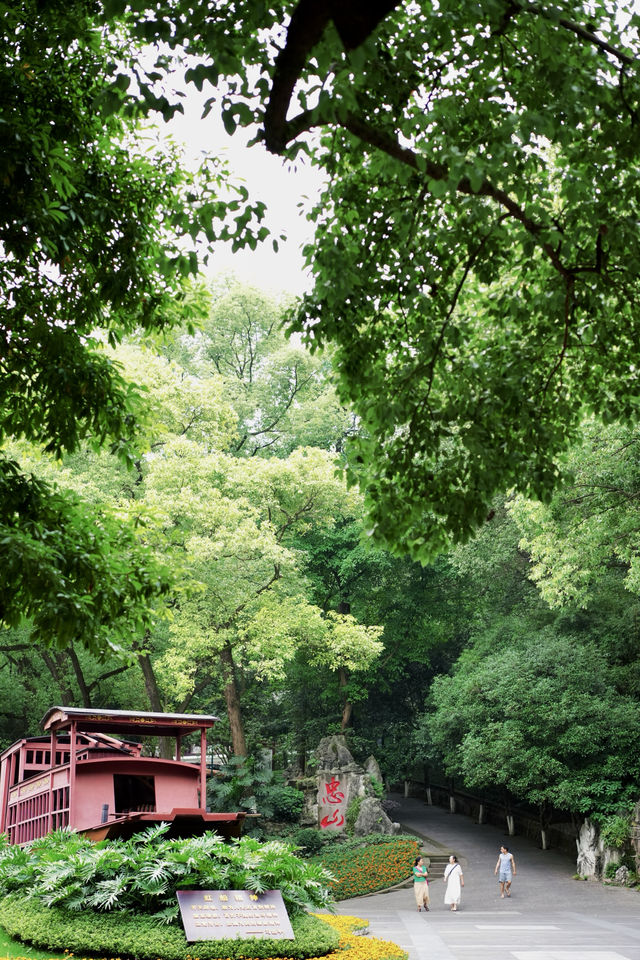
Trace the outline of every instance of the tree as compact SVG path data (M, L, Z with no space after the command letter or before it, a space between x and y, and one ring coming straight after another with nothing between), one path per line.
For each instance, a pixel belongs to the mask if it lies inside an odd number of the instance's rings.
M447 772L461 776L470 787L508 790L514 797L540 807L585 813L615 811L624 800L633 799L637 775L637 756L640 734L640 716L637 698L619 695L603 654L594 645L540 631L533 644L530 636L485 658L463 657L453 675L436 679L431 690L431 708L422 731L444 759Z
M336 500L348 497L330 455L314 449L297 449L286 459L247 460L215 452L205 453L200 446L183 440L165 446L160 457L151 462L145 485L145 504L160 520L159 548L181 556L186 579L172 628L173 641L157 668L170 677L174 695L181 695L183 710L200 686L209 684L212 671L221 675L234 752L239 756L247 753L238 674L240 668L264 678L279 678L301 644L310 660L337 669L354 665L354 659L366 666L380 653L379 628L359 626L351 617L324 616L306 599L302 556L295 544L296 537L315 526L331 525Z
M551 498L548 504L517 498L509 505L522 537L521 544L531 555L531 576L546 602L553 608L583 608L589 606L613 570L633 595L638 596L640 585L640 567L637 549L639 526L635 505L640 491L639 429L612 425L603 429L598 423L590 422L585 425L581 440L568 453L566 464L571 480Z
M258 122L266 148L289 158L305 152L328 173L327 186L314 212L316 235L306 254L316 280L293 325L314 346L335 343L342 401L352 405L364 424L350 460L350 474L365 490L373 537L423 560L470 534L486 517L496 491L512 487L545 497L558 481L557 454L574 438L585 409L605 419L636 418L639 247L637 219L639 75L636 55L639 18L633 7L571 0L561 6L499 0L402 4L397 2L322 4L301 0L266 9L247 3L179 18L188 3L156 0L156 31L169 18L173 48L188 40L206 59L186 73L197 85L212 84L207 110L219 99L228 131ZM108 10L142 12L141 1L114 0ZM133 33L153 34L153 20L139 18Z
M196 270L197 258L191 243L200 235L208 241L237 232L236 243L253 232L260 209L245 205L246 191L218 200L218 191L229 188L223 167L206 159L197 177L182 166L177 151L156 145L149 127L143 131L139 121L156 110L167 120L176 109L154 89L154 81L140 65L141 48L121 29L106 30L97 18L98 6L85 0L20 1L0 4L0 77L3 94L3 149L0 168L0 439L24 438L59 456L87 441L130 459L135 431L135 394L103 347L134 330L161 330L172 316L167 307L183 276ZM108 651L105 630L125 635L136 618L148 623L148 600L165 589L166 579L148 565L129 530L22 472L16 462L0 456L0 536L8 559L0 572L0 618L10 625L30 615L35 637L64 644L76 639ZM135 75L138 103L125 118L126 91ZM222 222L239 210L237 223Z
M214 281L207 292L208 308L192 336L180 329L164 351L179 362L184 369L204 379L217 375L223 383L228 402L232 403L238 420L237 435L232 447L233 452L241 456L286 456L299 445L341 451L346 435L353 431L352 415L339 405L331 379L331 365L328 355L314 356L299 343L287 339L282 326L291 307L290 298L276 298L226 275Z
M636 56L638 17L632 15L626 35L607 4L564 3L561 11L543 4L473 3L452 2L397 8L355 53L340 55L338 39L328 30L313 55L323 64L333 38L334 60L317 107L281 119L279 148L294 146L303 131L320 126L330 131L323 141L330 182L316 209L317 233L308 255L317 281L295 324L312 344L335 343L342 398L361 415L365 433L356 442L349 471L365 489L374 538L423 558L469 535L487 516L495 492L513 486L546 497L560 477L556 456L576 434L585 408L606 419L635 418L639 236L636 212L637 180L629 169L638 150L637 116L640 88ZM296 46L291 27L288 42L275 67L270 105L284 87L283 72ZM266 109L266 141L278 146L274 114ZM307 59L299 74L307 79L315 64ZM298 84L298 102L306 95L305 84Z
M211 8L188 0L103 0L92 8L94 20L79 1L69 6L51 35L63 41L39 43L59 5L24 0L12 13L7 75L32 105L31 75L50 60L71 64L88 50L93 58L76 85L114 121L155 110L167 118L181 106L169 76L188 48L185 80L206 92L205 115L219 103L227 131L259 125L265 147L290 159L305 152L328 173L327 186L314 213L317 237L306 253L316 281L292 325L315 347L335 343L342 401L353 406L364 427L352 450L349 471L365 492L373 537L422 560L470 535L487 515L495 492L514 486L528 495L547 496L561 474L556 457L575 436L585 410L605 419L635 419L638 270L637 163L640 87L636 54L639 18L632 7L571 0L559 7L503 0L400 4L395 0L322 4L301 0L267 8L247 2ZM267 236L241 198L218 204L209 198L202 209L167 217L171 230L257 242ZM86 109L69 119L84 149L73 157L84 176L97 135ZM41 210L34 233L49 238L46 197L39 187L33 209ZM81 222L95 221L102 204L89 198ZM95 249L112 250L109 231L95 230ZM210 224L234 206L231 226L216 231ZM125 249L137 251L126 230L115 230ZM155 42L165 44L159 57L140 49ZM64 189L67 182L56 160L52 165ZM78 222L62 210L64 229ZM26 58L26 36L37 38ZM118 270L117 295L127 273ZM54 177L50 195L61 196Z

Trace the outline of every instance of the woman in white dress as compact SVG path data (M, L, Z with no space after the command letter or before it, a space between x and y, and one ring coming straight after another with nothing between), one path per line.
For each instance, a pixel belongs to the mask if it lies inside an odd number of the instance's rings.
M445 904L450 904L450 911L457 911L461 897L461 889L464 885L464 881L462 869L455 855L451 855L447 866L444 873L444 879L446 883L446 888L444 900Z

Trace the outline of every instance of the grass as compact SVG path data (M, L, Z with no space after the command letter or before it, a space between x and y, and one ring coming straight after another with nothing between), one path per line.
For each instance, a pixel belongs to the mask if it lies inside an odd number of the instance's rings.
M28 958L28 960L52 960L52 956L51 952L44 952L35 948L31 948L27 944L11 939L0 926L0 958Z

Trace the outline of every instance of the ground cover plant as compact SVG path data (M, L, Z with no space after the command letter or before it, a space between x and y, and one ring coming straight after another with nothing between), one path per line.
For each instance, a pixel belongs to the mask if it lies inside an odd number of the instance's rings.
M138 960L185 960L196 957L200 960L238 960L249 957L259 960L276 957L286 957L292 960L307 960L312 957L325 955L337 947L339 938L336 932L316 917L301 912L291 917L294 939L286 940L250 938L209 940L189 943L180 924L163 924L148 916L135 916L119 911L100 913L94 910L71 911L59 908L47 908L32 900L24 900L18 893L0 901L0 923L11 937L18 938L52 951L68 952L81 957L114 955L120 957L134 957Z
M280 841L260 842L252 838L243 838L229 844L213 833L181 840L166 840L167 825L159 825L136 835L128 841L106 841L96 844L68 831L58 831L34 842L26 848L6 845L0 851L0 895L16 894L35 901L40 906L62 908L67 911L93 910L126 912L155 918L168 924L178 922L178 910L175 889L250 889L257 893L278 888L291 918L306 910L327 907L332 899L327 886L331 878L322 865L299 859L293 851L293 844Z
M364 895L391 886L404 880L411 874L411 867L415 858L419 852L419 844L415 837L403 835L399 836L388 836L373 835L357 840L349 840L331 847L327 847L312 860L332 872L335 879L331 882L331 888L336 901Z
M339 937L336 945L327 953L318 953L307 960L386 960L406 960L407 954L396 945L391 942L368 937L364 938L358 932L368 926L368 922L352 916L332 916L319 914L314 917L306 917L307 920L317 919L321 926L332 932ZM9 937L0 928L0 960L53 960L57 956L58 960L69 960L69 952L65 951L57 954L25 948L24 944ZM274 956L268 957L245 952L242 960L275 960ZM240 955L226 952L224 956L226 960L230 957ZM194 956L195 950L191 945L189 954ZM110 956L112 951L108 951L103 959ZM200 948L198 944L198 955L202 956ZM225 949L232 942L226 941ZM163 953L162 960L167 960ZM222 960L222 956L215 959Z

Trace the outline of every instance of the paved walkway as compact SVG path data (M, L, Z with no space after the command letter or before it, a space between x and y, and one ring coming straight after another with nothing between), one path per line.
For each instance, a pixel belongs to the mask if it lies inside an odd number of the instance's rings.
M423 849L442 853L455 852L463 867L465 884L459 911L452 914L444 904L443 866L433 867L430 876L431 911L417 913L411 887L341 902L337 912L369 919L371 935L396 942L408 952L410 960L591 960L640 960L640 891L574 880L575 860L555 851L542 851L531 841L522 837L509 837L500 828L477 824L470 818L415 800L395 798L402 806L395 816L406 829L423 836ZM501 900L497 881L493 873L501 843L507 843L516 860L517 874L513 882L511 898Z

